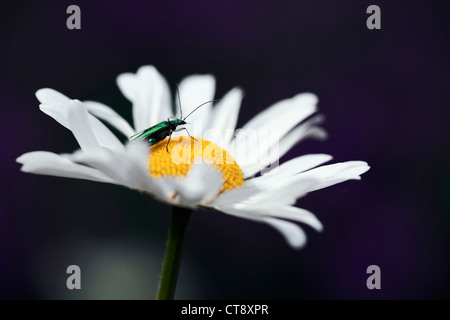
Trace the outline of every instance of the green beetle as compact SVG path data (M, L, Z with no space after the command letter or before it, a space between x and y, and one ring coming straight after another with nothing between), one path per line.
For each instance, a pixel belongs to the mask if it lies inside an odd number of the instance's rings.
M181 103L180 106L180 110L181 118L173 120L167 119L167 121L163 121L142 131L137 133L129 138L133 142L139 141L145 139L150 146L151 146L163 140L169 135L169 138L166 147L168 153L168 145L170 141L172 133L177 131L186 130L188 134L191 138L195 140L189 133L189 132L185 127L178 129L176 127L186 124L185 119L187 118L200 107L208 103L214 102L216 100L211 100L213 101L208 101L202 104L197 107L190 113L184 118L182 118Z

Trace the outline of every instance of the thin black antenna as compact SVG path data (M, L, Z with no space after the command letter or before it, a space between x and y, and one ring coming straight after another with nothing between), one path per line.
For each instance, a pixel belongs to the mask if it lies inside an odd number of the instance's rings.
M215 100L211 100L203 103L197 107L187 115L184 119L182 118L183 121L188 117L195 111L202 106L206 104L218 101L217 99Z
M178 84L176 84L176 89L178 97L179 106L180 110L180 117L182 120L182 109L181 104L180 93Z

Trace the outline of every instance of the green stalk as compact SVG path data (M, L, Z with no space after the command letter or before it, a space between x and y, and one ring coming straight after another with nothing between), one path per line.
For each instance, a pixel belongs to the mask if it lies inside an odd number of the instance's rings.
M181 262L183 244L192 210L173 206L172 211L172 215L167 239L165 255L163 263L162 270L158 287L157 300L173 300L176 286L179 269Z

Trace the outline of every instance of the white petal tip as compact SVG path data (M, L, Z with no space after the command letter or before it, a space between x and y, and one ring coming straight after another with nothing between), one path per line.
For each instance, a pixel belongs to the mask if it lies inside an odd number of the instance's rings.
M324 232L324 228L322 224L319 222L319 226L318 224L316 228L315 226L315 229L316 231L321 233Z
M305 93L301 93L295 96L294 99L298 99L302 101L302 103L313 105L317 105L318 101L318 97L314 93L306 92Z
M193 74L183 79L183 82L188 81L190 85L202 85L200 86L209 85L215 85L215 79L214 75L210 74Z
M22 164L24 163L25 155L26 154L22 155L17 158L16 157L16 162Z
M155 74L159 74L157 68L152 65L146 65L139 68L136 74L140 75L149 74L147 75Z
M35 94L36 98L43 104L49 104L62 103L66 102L70 99L69 98L61 93L53 89L49 88L42 88L38 90L37 90Z
M371 168L368 164L367 162L363 161L354 161L355 165L355 169L357 173L357 174L361 175L365 173ZM360 177L359 178L360 180Z
M300 249L305 246L307 241L306 236L302 228L295 224L291 222L286 221L272 218L264 218L263 221L264 221L279 231L283 236L287 242L292 248L296 249Z
M151 65L146 65L139 67L138 72L143 71L151 71L156 70L155 66Z
M245 90L244 92L243 88L237 86L230 90L230 93L233 94L242 99L244 97L245 93Z
M303 239L295 239L288 240L288 243L291 247L292 248L296 250L300 250L304 248L305 247L307 243L307 239L305 238Z
M117 85L120 89L127 99L131 99L132 95L134 94L134 90L132 88L134 84L135 76L134 74L130 73L124 73L117 76L116 81Z
M328 138L328 133L323 129L318 127L314 127L309 134L310 137L313 138L320 140L327 140Z

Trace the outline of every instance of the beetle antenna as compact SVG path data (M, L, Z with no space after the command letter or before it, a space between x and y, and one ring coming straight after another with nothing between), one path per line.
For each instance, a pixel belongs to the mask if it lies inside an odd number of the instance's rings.
M197 107L192 111L183 119L182 119L183 121L188 117L194 112L202 106L206 104L218 101L217 99L215 100L211 100L203 103Z
M180 117L182 120L182 109L181 104L180 93L178 84L176 84L176 88L178 99L180 111Z

